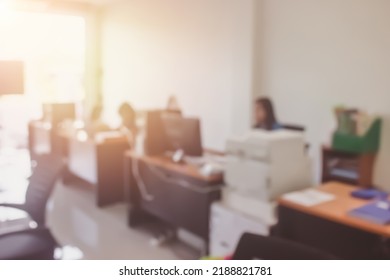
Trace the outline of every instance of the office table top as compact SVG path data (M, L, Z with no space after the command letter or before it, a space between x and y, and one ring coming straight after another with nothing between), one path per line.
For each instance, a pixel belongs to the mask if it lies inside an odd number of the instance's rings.
M366 200L355 198L350 195L352 191L356 190L356 186L354 186L336 182L331 182L322 185L317 188L318 190L335 195L335 199L331 201L326 202L310 207L300 205L282 198L277 201L279 205L297 210L302 212L308 214L342 224L386 237L390 237L390 225L381 225L370 222L363 219L350 216L347 213L351 210L371 202L370 200Z
M108 135L108 137L103 134L105 133L97 133L94 135L88 135L85 131L81 130L82 131L72 132L64 131L60 130L57 134L59 136L75 142L86 142L96 144L109 144L124 143L128 143L128 139L123 135L117 134L119 135Z
M221 184L223 181L223 174L218 174L207 176L201 174L198 167L193 165L187 164L182 164L174 163L169 157L163 156L150 156L144 155L140 156L135 153L131 151L127 151L126 156L140 160L146 163L155 165L168 170L190 177L194 178L198 180L203 181L210 185Z

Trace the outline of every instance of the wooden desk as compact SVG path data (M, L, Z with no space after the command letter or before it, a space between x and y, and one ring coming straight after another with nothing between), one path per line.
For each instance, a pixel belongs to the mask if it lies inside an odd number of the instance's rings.
M96 199L96 203L99 208L114 203L124 201L123 162L123 154L130 148L126 138L122 137L107 139L103 141L98 141L95 139L80 139L76 136L69 138L68 164L69 176L75 176L85 181L95 189Z
M347 185L342 183L330 182L319 187L318 190L330 193L336 196L337 199L311 207L307 207L296 204L286 200L280 199L279 204L283 206L292 208L306 213L312 215L359 229L376 234L386 237L390 237L390 225L384 226L373 223L354 217L349 216L347 213L351 210L364 205L368 203L368 201L351 197L351 192L357 189L355 186Z
M64 129L59 126L53 127L52 123L40 121L33 121L29 123L29 145L31 160L36 160L42 154L55 154L63 157L68 162L66 170L63 173L63 182L66 185L75 178L81 179L94 189L96 196L96 203L99 208L113 203L124 201L123 162L123 154L129 147L127 140L125 136L108 138L102 140L89 138L83 139L78 139L78 132L75 130Z
M278 229L279 234L286 238L301 242L327 251L341 258L352 259L380 259L385 257L383 250L383 240L390 237L390 226L379 225L354 217L347 215L348 211L366 204L370 201L353 198L350 194L357 187L335 182L329 182L319 187L318 190L332 194L336 197L334 200L310 207L303 206L284 199L279 199L278 216L279 216Z
M207 177L201 175L196 167L190 165L173 163L169 158L161 156L138 156L131 152L125 153L125 184L126 200L128 204L128 223L130 227L134 227L146 221L145 217L150 216L157 218L166 222L175 227L185 229L204 239L207 247L209 232L209 220L211 203L220 199L223 180L223 176L219 175ZM143 197L133 173L135 164L137 165L140 176L143 181L148 193L153 197L149 201Z
M47 104L43 104L43 114L44 118L40 120L34 120L28 123L28 135L30 155L30 159L33 161L42 154L51 154L64 155L61 153L65 152L63 139L60 138L58 133L60 124L67 120L75 120L75 103L49 103Z

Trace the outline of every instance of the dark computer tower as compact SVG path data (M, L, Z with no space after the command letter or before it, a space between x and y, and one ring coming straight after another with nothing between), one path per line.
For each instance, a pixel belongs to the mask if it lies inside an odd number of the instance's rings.
M162 118L163 110L155 110L153 111L148 111L146 118L146 125L145 129L146 131L144 147L145 149L145 154L150 156L163 155L167 150L167 144L166 133L164 127Z

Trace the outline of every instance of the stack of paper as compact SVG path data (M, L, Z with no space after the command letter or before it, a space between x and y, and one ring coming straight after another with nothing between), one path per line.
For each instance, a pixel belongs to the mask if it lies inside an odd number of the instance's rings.
M333 195L328 193L313 189L306 189L306 190L288 193L282 196L283 200L287 200L303 206L309 207L333 200L336 197Z

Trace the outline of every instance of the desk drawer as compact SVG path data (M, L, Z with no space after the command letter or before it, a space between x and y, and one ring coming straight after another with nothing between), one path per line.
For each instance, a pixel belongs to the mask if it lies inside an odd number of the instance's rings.
M221 195L220 188L208 189L207 186L203 189L195 184L196 180L180 176L173 172L169 172L156 167L151 169L143 163L140 164L140 174L144 182L148 192L154 198L150 201L141 199L140 204L142 209L167 222L177 227L183 228L203 238L208 239L209 220L210 206L213 201L220 199ZM192 187L184 186L180 184L181 180L194 185Z
M355 260L382 259L386 258L383 248L382 237L374 234L325 219L284 206L278 206L278 218L279 222L277 228L278 234L283 238L307 245L329 253L341 259Z

